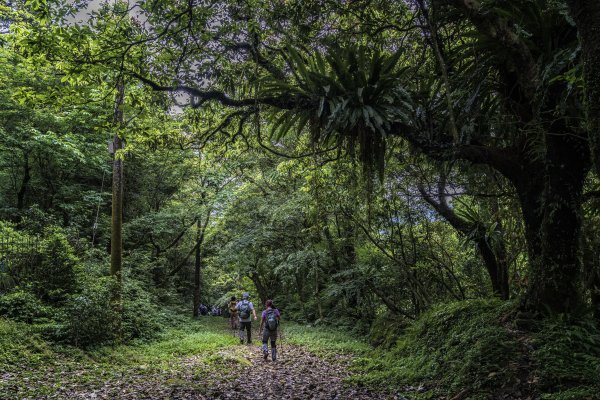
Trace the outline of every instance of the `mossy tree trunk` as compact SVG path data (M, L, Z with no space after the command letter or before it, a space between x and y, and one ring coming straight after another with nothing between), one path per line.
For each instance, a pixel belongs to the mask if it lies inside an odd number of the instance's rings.
M124 82L120 79L117 85L117 92L115 101L114 118L114 126L117 131L113 138L113 160L112 183L112 206L111 229L111 260L110 273L115 279L115 285L112 296L112 303L117 315L116 328L118 337L120 337L122 308L122 238L124 175L124 161L119 151L123 148L123 141L118 132L123 125Z
M600 176L600 1L596 0L567 0L569 6L577 27L581 45L584 70L584 75L586 99L587 117L590 146L596 171Z

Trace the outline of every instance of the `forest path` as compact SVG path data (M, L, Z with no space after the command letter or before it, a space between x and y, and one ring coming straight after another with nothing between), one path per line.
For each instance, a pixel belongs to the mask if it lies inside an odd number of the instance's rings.
M270 357L265 361L259 343L226 347L215 354L224 361L236 359L238 368L232 368L227 376L220 376L207 382L207 397L217 399L353 399L395 399L400 398L386 393L378 393L362 388L353 387L343 382L344 378L350 377L349 367L352 359L350 355L331 355L327 357L319 356L307 350L301 346L286 344L285 339L278 342L278 359L274 363ZM193 366L194 359L187 359Z
M279 353L277 362L264 361L255 328L253 335L255 340L253 345L241 345L235 334L228 329L226 319L209 317L166 332L157 341L113 347L105 347L89 352L57 348L55 352L44 346L43 361L35 364L16 363L5 371L0 371L0 399L119 399L123 400L160 399L242 399L246 400L257 399L404 399L404 397L383 392L375 392L348 384L344 380L351 375L350 367L353 358L369 347L348 335L336 331L318 332L314 329L295 325L288 343L287 331L278 344ZM348 349L363 348L357 353Z

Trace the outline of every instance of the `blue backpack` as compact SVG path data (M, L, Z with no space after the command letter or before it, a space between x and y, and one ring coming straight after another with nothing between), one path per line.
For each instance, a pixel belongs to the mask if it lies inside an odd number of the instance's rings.
M239 308L240 315L239 315L241 319L246 319L250 317L250 302L247 300L243 300L240 305Z
M274 309L271 309L266 311L266 317L265 315L267 329L271 331L275 331L277 330L279 321L277 319L276 313Z

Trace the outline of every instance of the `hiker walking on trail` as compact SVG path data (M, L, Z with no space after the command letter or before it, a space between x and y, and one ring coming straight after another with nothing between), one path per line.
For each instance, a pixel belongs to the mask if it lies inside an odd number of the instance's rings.
M264 360L266 361L268 357L268 342L270 339L271 345L272 361L276 361L277 355L276 341L277 337L277 332L280 320L280 313L278 309L274 307L272 300L267 300L265 305L266 309L262 312L261 319L260 332L262 332L262 348Z
M230 319L231 328L232 330L237 329L238 325L238 315L237 304L237 300L235 296L232 296L228 307L229 307Z
M247 336L247 343L250 344L252 343L251 336L251 317L253 316L254 320L257 320L256 312L254 308L253 303L249 301L249 297L250 297L248 293L243 293L242 300L235 306L238 312L240 325L239 329L240 341L242 345L244 342L244 330L246 330Z

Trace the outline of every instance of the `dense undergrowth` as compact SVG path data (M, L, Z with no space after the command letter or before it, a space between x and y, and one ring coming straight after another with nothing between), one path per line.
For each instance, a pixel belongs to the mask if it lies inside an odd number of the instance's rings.
M356 373L351 380L358 384L396 388L404 387L414 390L414 398L436 398L440 396L475 399L502 398L507 395L515 398L578 399L595 398L600 391L600 331L590 322L551 318L540 321L529 321L533 327L526 332L519 330L515 323L514 304L490 300L473 300L441 305L433 308L410 326L392 342L388 342L367 356L356 361L354 368Z

